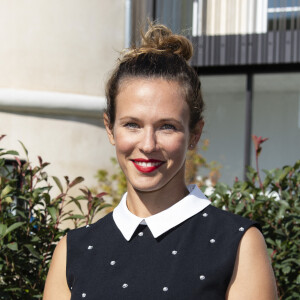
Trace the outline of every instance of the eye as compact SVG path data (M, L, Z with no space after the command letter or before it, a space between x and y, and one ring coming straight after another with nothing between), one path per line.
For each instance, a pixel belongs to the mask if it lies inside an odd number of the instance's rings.
M124 127L131 128L129 129L134 129L139 128L138 124L137 124L133 122L129 122L125 124L124 123Z
M170 124L164 124L161 128L164 130L176 130L176 127L174 125Z

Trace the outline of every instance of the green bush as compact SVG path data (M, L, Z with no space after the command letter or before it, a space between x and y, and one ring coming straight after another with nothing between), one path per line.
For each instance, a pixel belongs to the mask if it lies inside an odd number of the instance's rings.
M299 241L300 229L299 231L300 208L299 198L300 194L299 186L300 182L300 160L293 166L286 166L281 169L269 171L265 171L266 175L263 185L264 190L261 189L257 183L258 179L257 173L254 169L250 168L248 174L248 180L244 182L238 180L230 187L221 183L217 183L214 191L210 198L214 206L221 208L257 221L262 226L262 230L265 238L277 282L280 299L291 300L299 299L299 289L300 279L299 270L300 264Z
M294 166L285 166L280 169L275 169L270 171L264 170L265 178L262 182L259 172L258 163L258 157L261 150L260 144L266 140L258 138L254 136L254 141L256 153L256 163L257 169L249 168L246 181L242 181L236 180L232 187L221 183L217 183L213 193L209 196L214 206L221 208L254 220L258 221L262 228L275 275L280 299L291 300L300 299L299 291L300 277L299 273L300 261L299 223L300 219L300 160L295 163Z
M56 244L68 230L61 228L61 223L69 219L73 221L75 227L91 223L98 212L107 206L102 199L103 193L94 196L89 189L81 189L82 194L77 197L68 196L69 190L79 183L83 181L83 177L78 177L71 181L65 176L66 188L64 189L59 179L55 176L50 177L45 170L48 164L39 157L39 165L34 166L29 162L27 149L23 146L27 158L25 162L21 161L18 152L0 149L0 299L41 299L50 261ZM54 198L50 192L53 186L54 182L60 191L59 195ZM9 168L7 164L7 157L13 157L15 162ZM77 206L79 213L74 213L69 207L69 203L74 203L73 207ZM84 209L81 205L87 205ZM0 140L5 137L1 135Z
M0 299L40 299L52 254L56 244L68 229L62 229L60 225L64 220L71 219L76 227L91 223L98 212L110 206L102 200L103 192L95 195L88 189L81 189L82 195L75 197L68 196L69 190L75 185L82 182L83 178L79 177L72 181L65 177L66 185L65 190L57 177L51 177L44 171L48 164L39 158L39 166L32 166L28 159L23 164L17 152L0 149ZM209 197L214 205L221 208L257 221L261 224L277 281L280 299L292 300L299 299L298 291L300 282L299 267L299 237L300 165L300 161L296 162L294 166L286 166L280 169L266 171L264 180L259 176L258 159L263 139L257 137L254 141L256 152L256 170L249 168L247 181L236 180L232 187L217 182L212 193ZM103 190L110 194L116 205L126 187L126 181L115 160L115 173L109 176L106 170L100 170L97 175ZM189 180L198 184L205 191L203 179L197 179L197 172L204 167L210 171L209 176L204 177L214 183L214 179L218 178L219 166L216 164L210 165L200 156L196 153L191 153L189 165L186 176ZM4 164L6 156L14 156L15 164L11 169ZM61 192L57 197L53 197L50 193L54 182ZM78 208L79 214L72 211L67 207L71 203ZM84 203L87 209L81 208ZM27 156L27 150L23 147Z

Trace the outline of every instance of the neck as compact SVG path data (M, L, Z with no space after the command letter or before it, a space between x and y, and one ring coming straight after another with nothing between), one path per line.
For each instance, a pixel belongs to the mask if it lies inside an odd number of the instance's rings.
M176 186L176 188L172 188L164 187L158 190L153 191L149 192L145 192L134 189L131 185L128 185L127 198L127 206L129 210L134 214L139 217L145 218L158 213L168 208L176 203L189 194L188 190L184 182L180 186Z

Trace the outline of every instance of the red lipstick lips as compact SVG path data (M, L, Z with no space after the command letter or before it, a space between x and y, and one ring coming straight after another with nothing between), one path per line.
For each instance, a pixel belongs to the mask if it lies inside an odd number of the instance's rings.
M159 160L151 159L144 159L138 158L140 159L133 159L132 161L137 170L138 170L143 173L150 173L154 171L160 167L164 162Z

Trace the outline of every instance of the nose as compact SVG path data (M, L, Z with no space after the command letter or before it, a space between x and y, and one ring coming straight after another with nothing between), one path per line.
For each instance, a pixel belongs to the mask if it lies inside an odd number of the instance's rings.
M155 132L154 130L149 128L145 128L144 131L144 133L141 138L140 145L140 150L145 153L149 153L154 152L157 148L157 142Z

